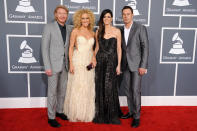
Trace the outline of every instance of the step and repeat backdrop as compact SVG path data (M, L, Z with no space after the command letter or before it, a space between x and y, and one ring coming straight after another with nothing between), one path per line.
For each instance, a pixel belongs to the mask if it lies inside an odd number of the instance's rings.
M44 70L41 53L41 44L42 32L44 25L54 20L53 12L56 6L61 4L67 6L70 12L67 24L72 24L72 17L76 10L84 8L87 8L93 11L96 17L96 25L103 9L111 9L113 13L113 25L118 27L123 25L121 13L122 7L126 5L131 6L134 10L134 21L140 22L147 27L150 45L149 64L148 73L143 77L142 86L142 105L197 105L197 66L196 61L197 15L197 0L0 0L0 108L19 107L41 107L46 106L47 78L44 72ZM125 105L124 93L121 89L120 94L121 105Z

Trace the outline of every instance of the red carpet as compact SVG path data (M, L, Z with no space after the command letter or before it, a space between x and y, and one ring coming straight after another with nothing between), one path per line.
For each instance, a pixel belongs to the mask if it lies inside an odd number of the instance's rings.
M153 107L142 107L141 116L141 126L136 129L130 127L131 119L125 120L121 119L121 125L101 124L85 123L79 122L75 123L61 120L57 119L63 126L57 129L50 127L47 122L47 117L46 108L22 109L0 109L0 131L36 131L40 130L45 131L55 130L70 131L127 131L131 130L142 131L197 131L197 106L192 107L184 106L179 107L169 106L155 106ZM122 112L126 113L128 109L126 108L122 108Z

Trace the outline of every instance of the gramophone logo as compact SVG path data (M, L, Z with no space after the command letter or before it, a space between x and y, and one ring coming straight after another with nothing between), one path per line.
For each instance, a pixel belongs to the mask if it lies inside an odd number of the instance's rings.
M165 16L197 16L197 7L196 9L197 0L164 0L164 7L165 11L164 9L163 14Z
M124 1L129 2L127 6L129 6L133 9L133 13L135 16L140 15L140 14L137 8L136 9L137 3L137 1L135 0L126 0Z
M197 33L195 29L187 28L182 29L178 28L174 28L164 27L162 29L161 38L160 63L185 63L183 64L189 63L193 63L195 59L196 43L196 39Z
M37 23L41 24L43 23L47 23L47 19L46 0L4 0L5 10L5 19L6 23Z
M69 9L69 13L73 14L79 9L87 9L91 10L94 14L101 14L99 13L100 11L100 0L61 0L63 5L64 5Z
M188 0L174 0L172 4L172 5L177 6L187 6L191 5Z
M22 41L22 42L20 46L21 51L22 49L22 57L19 58L18 62L21 63L36 63L37 62L33 55L33 49L28 45L26 40Z
M20 12L26 13L35 12L35 10L33 6L31 6L31 1L29 0L20 0L15 10L15 11Z
M119 24L120 26L124 24L122 17L121 9L125 6L129 6L133 9L133 13L134 15L133 20L142 24L146 26L149 26L150 20L150 14L151 4L151 0L113 0L114 4L113 11L114 15L113 20L113 24L118 26Z
M71 2L78 3L88 3L90 1L88 0L71 0Z
M185 51L183 47L182 48L183 44L183 41L180 37L178 33L178 32L174 34L172 38L172 42L174 42L173 45L174 46L170 49L169 53L172 54L185 54Z

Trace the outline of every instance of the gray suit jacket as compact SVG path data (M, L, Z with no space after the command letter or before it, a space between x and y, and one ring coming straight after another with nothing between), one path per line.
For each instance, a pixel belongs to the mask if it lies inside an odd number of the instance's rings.
M134 21L130 31L128 39L128 42L126 46L124 35L124 27L121 27L122 41L122 58L121 67L123 71L125 70L126 66L126 64L128 64L129 70L132 71L138 71L138 68L143 68L147 69L148 64L149 44L147 32L146 27L138 23L135 22Z
M70 33L72 29L72 26L68 25L66 25L66 39L65 43L63 43L63 39L57 21L55 21L46 25L45 26L43 32L42 39L42 43L41 47L42 51L42 55L44 64L45 70L51 69L53 74L58 72L62 71L64 65L65 65L67 70L68 70L68 49L69 45ZM65 53L65 58L64 56Z

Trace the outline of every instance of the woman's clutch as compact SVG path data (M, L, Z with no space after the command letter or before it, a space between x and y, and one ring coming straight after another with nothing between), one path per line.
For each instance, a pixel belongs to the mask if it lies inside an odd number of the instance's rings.
M88 71L92 69L93 67L92 63L91 63L87 66L86 67Z

